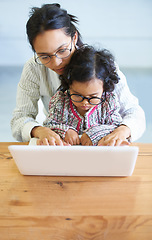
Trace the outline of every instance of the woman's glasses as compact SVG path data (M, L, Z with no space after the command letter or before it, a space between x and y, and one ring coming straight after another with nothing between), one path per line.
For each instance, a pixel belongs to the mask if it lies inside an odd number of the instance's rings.
M58 57L56 58L62 59L66 58L71 54L72 48L72 40L71 43L71 47L70 49L66 48L59 49L55 54L49 55L44 55L46 54L39 56L37 58L35 54L35 62L39 64L40 65L44 65L48 64L51 60L53 56Z
M78 94L70 94L69 90L68 92L68 95L73 102L81 102L85 99L87 99L88 102L92 105L98 105L104 102L105 102L106 98L106 93L105 93L103 98L96 97L92 97L90 98L82 96Z

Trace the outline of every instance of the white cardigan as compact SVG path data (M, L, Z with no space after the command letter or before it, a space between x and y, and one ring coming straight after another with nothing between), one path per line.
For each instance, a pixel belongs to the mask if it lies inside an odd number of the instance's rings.
M12 133L13 137L18 141L30 141L31 137L31 130L36 126L40 126L40 124L35 120L38 113L38 101L41 97L45 109L48 113L48 107L50 99L60 85L60 81L57 74L53 71L49 69L42 65L35 64L34 58L31 58L25 65L22 72L21 79L18 85L17 93L16 106L15 110L13 112L13 117L11 121L11 125ZM131 140L135 141L140 138L145 130L146 125L145 120L145 116L144 112L140 106L136 97L132 95L128 87L124 74L118 69L118 72L120 79L119 83L116 86L114 92L117 96L119 101L120 106L120 110L119 112L123 120L122 124L126 125L130 128L131 132Z

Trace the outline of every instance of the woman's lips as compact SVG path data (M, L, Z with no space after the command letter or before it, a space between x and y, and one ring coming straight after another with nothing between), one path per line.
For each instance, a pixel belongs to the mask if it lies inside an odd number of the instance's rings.
M59 74L63 73L65 68L64 67L62 68L53 70L55 71L55 72Z

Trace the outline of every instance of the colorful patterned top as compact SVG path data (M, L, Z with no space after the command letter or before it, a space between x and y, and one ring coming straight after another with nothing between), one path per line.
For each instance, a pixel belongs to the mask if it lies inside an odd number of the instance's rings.
M119 113L119 106L116 97L113 93L107 93L105 102L102 103L93 107L86 112L84 116L82 116L77 112L76 108L69 97L67 91L63 92L59 91L51 98L49 106L49 114L47 118L44 123L44 126L48 127L52 130L59 134L62 139L64 139L66 132L69 128L75 130L80 136L85 132L89 137L94 145L97 145L99 140L111 132L122 123L122 119Z

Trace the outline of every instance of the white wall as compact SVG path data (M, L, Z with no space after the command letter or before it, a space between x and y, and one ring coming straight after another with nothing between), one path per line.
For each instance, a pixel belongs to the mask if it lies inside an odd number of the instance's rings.
M25 30L25 26L28 19L29 11L32 6L36 6L40 7L42 3L52 3L56 2L60 3L62 7L68 10L68 12L77 16L80 22L79 29L82 35L84 42L97 45L108 48L113 52L120 67L152 67L152 0L96 0L92 1L84 0L79 0L75 1L69 0L54 1L28 0L0 0L0 65L23 65L33 54L27 41Z

